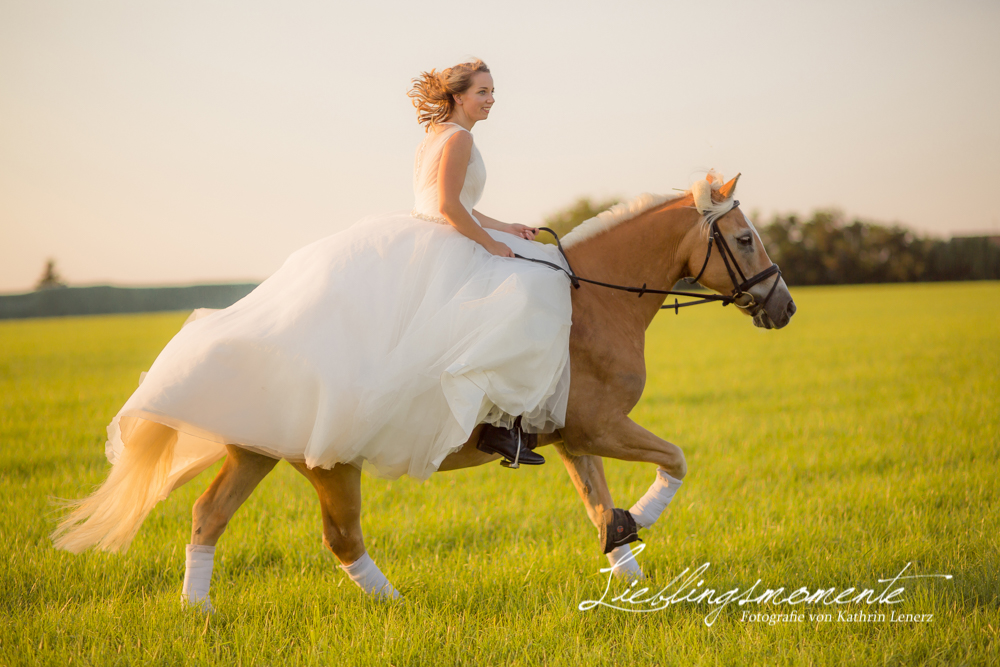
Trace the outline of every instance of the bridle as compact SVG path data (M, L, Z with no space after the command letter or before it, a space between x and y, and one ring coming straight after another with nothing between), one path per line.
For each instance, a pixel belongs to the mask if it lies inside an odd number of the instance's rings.
M722 259L734 287L732 302L741 309L750 309L757 305L754 296L747 290L777 273L777 277L760 307L764 308L773 294L781 276L780 268L774 263L769 267L749 278L745 277L736 258L718 227L718 220L739 206L739 200L733 200L732 206L728 209L709 218L710 235L705 260L698 274L693 278L684 278L685 282L691 285L700 279L706 268L712 252L713 240L719 246ZM738 274L742 282L737 281Z
M690 297L697 300L680 303L675 297L674 304L664 304L660 309L672 309L679 315L679 308L713 302L721 302L724 307L732 303L742 310L754 309L758 305L748 289L774 275L778 275L761 305L761 309L765 308L776 288L782 274L776 263L747 279L743 273L736 258L718 227L717 221L740 205L738 200L733 200L732 206L726 210L707 215L706 219L710 232L705 260L696 277L683 279L689 284L697 282L703 274L711 256L713 244L718 244L720 253L734 288L733 295L704 294L680 291L649 289L644 282L641 288L617 285L589 279L578 276L572 268L557 234L548 227L538 227L555 237L557 247L570 270L551 262L522 256L515 253L515 257L536 263L547 265L566 274L569 278L573 287L578 289L583 282L631 293L637 293L640 299L646 293Z

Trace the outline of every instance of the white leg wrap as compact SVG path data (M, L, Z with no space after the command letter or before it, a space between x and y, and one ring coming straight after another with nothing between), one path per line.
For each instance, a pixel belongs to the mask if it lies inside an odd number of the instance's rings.
M614 568L613 572L616 576L628 579L645 579L644 575L636 560L629 544L625 544L614 549L607 554L610 565Z
M629 511L640 527L649 528L654 524L668 506L682 481L672 477L664 469L657 467L657 479L649 488L645 495L635 503Z
M197 607L206 613L214 611L209 595L209 591L214 563L215 546L192 545L188 544L186 548L186 569L182 592L182 601L189 605Z
M344 565L340 566L357 585L370 595L394 599L400 598L400 594L390 583L367 553L350 565Z

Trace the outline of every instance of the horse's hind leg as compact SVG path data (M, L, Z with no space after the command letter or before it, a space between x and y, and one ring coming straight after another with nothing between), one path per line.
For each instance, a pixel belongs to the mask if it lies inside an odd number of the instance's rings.
M226 528L230 519L262 480L274 467L279 460L231 445L227 445L228 455L220 471L209 487L195 503L192 512L193 519L191 545L214 547Z
M185 579L181 599L208 611L212 610L209 591L214 559L215 546L235 512L243 504L263 478L274 468L278 460L227 444L228 455L220 471L209 487L195 503L192 512L192 532L191 543L187 546Z
M332 469L308 468L302 463L291 464L310 481L316 490L320 501L323 525L323 543L341 562L341 567L353 581L369 594L378 597L398 598L399 594L366 552L360 523L361 505L361 469L348 464L337 464Z

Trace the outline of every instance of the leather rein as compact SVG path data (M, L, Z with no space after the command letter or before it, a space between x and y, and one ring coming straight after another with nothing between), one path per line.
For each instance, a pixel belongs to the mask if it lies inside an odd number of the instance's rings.
M719 251L735 290L732 295L705 294L671 290L648 289L645 282L641 287L622 286L589 279L577 275L573 269L557 235L552 229L545 227L537 228L548 233L555 238L557 247L570 270L551 262L522 256L515 253L516 258L546 265L563 272L568 276L574 288L579 290L581 282L632 293L637 293L639 298L648 293L675 296L691 297L697 300L680 303L676 297L673 304L662 305L660 309L672 309L679 315L679 308L713 302L721 302L724 307L732 303L742 309L753 309L757 304L753 296L748 289L772 276L778 275L760 307L765 308L781 277L781 272L778 265L774 264L749 278L745 277L736 258L718 227L718 220L739 206L739 200L734 200L730 208L707 218L710 228L710 235L705 260L696 277L682 279L689 284L696 283L704 273L712 253L713 244L718 245Z

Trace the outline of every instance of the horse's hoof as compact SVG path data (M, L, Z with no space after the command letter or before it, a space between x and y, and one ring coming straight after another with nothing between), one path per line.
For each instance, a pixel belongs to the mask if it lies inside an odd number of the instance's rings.
M631 513L626 510L618 508L604 510L603 522L599 527L599 542L605 554L620 546L637 541L643 541L638 536L638 527Z

